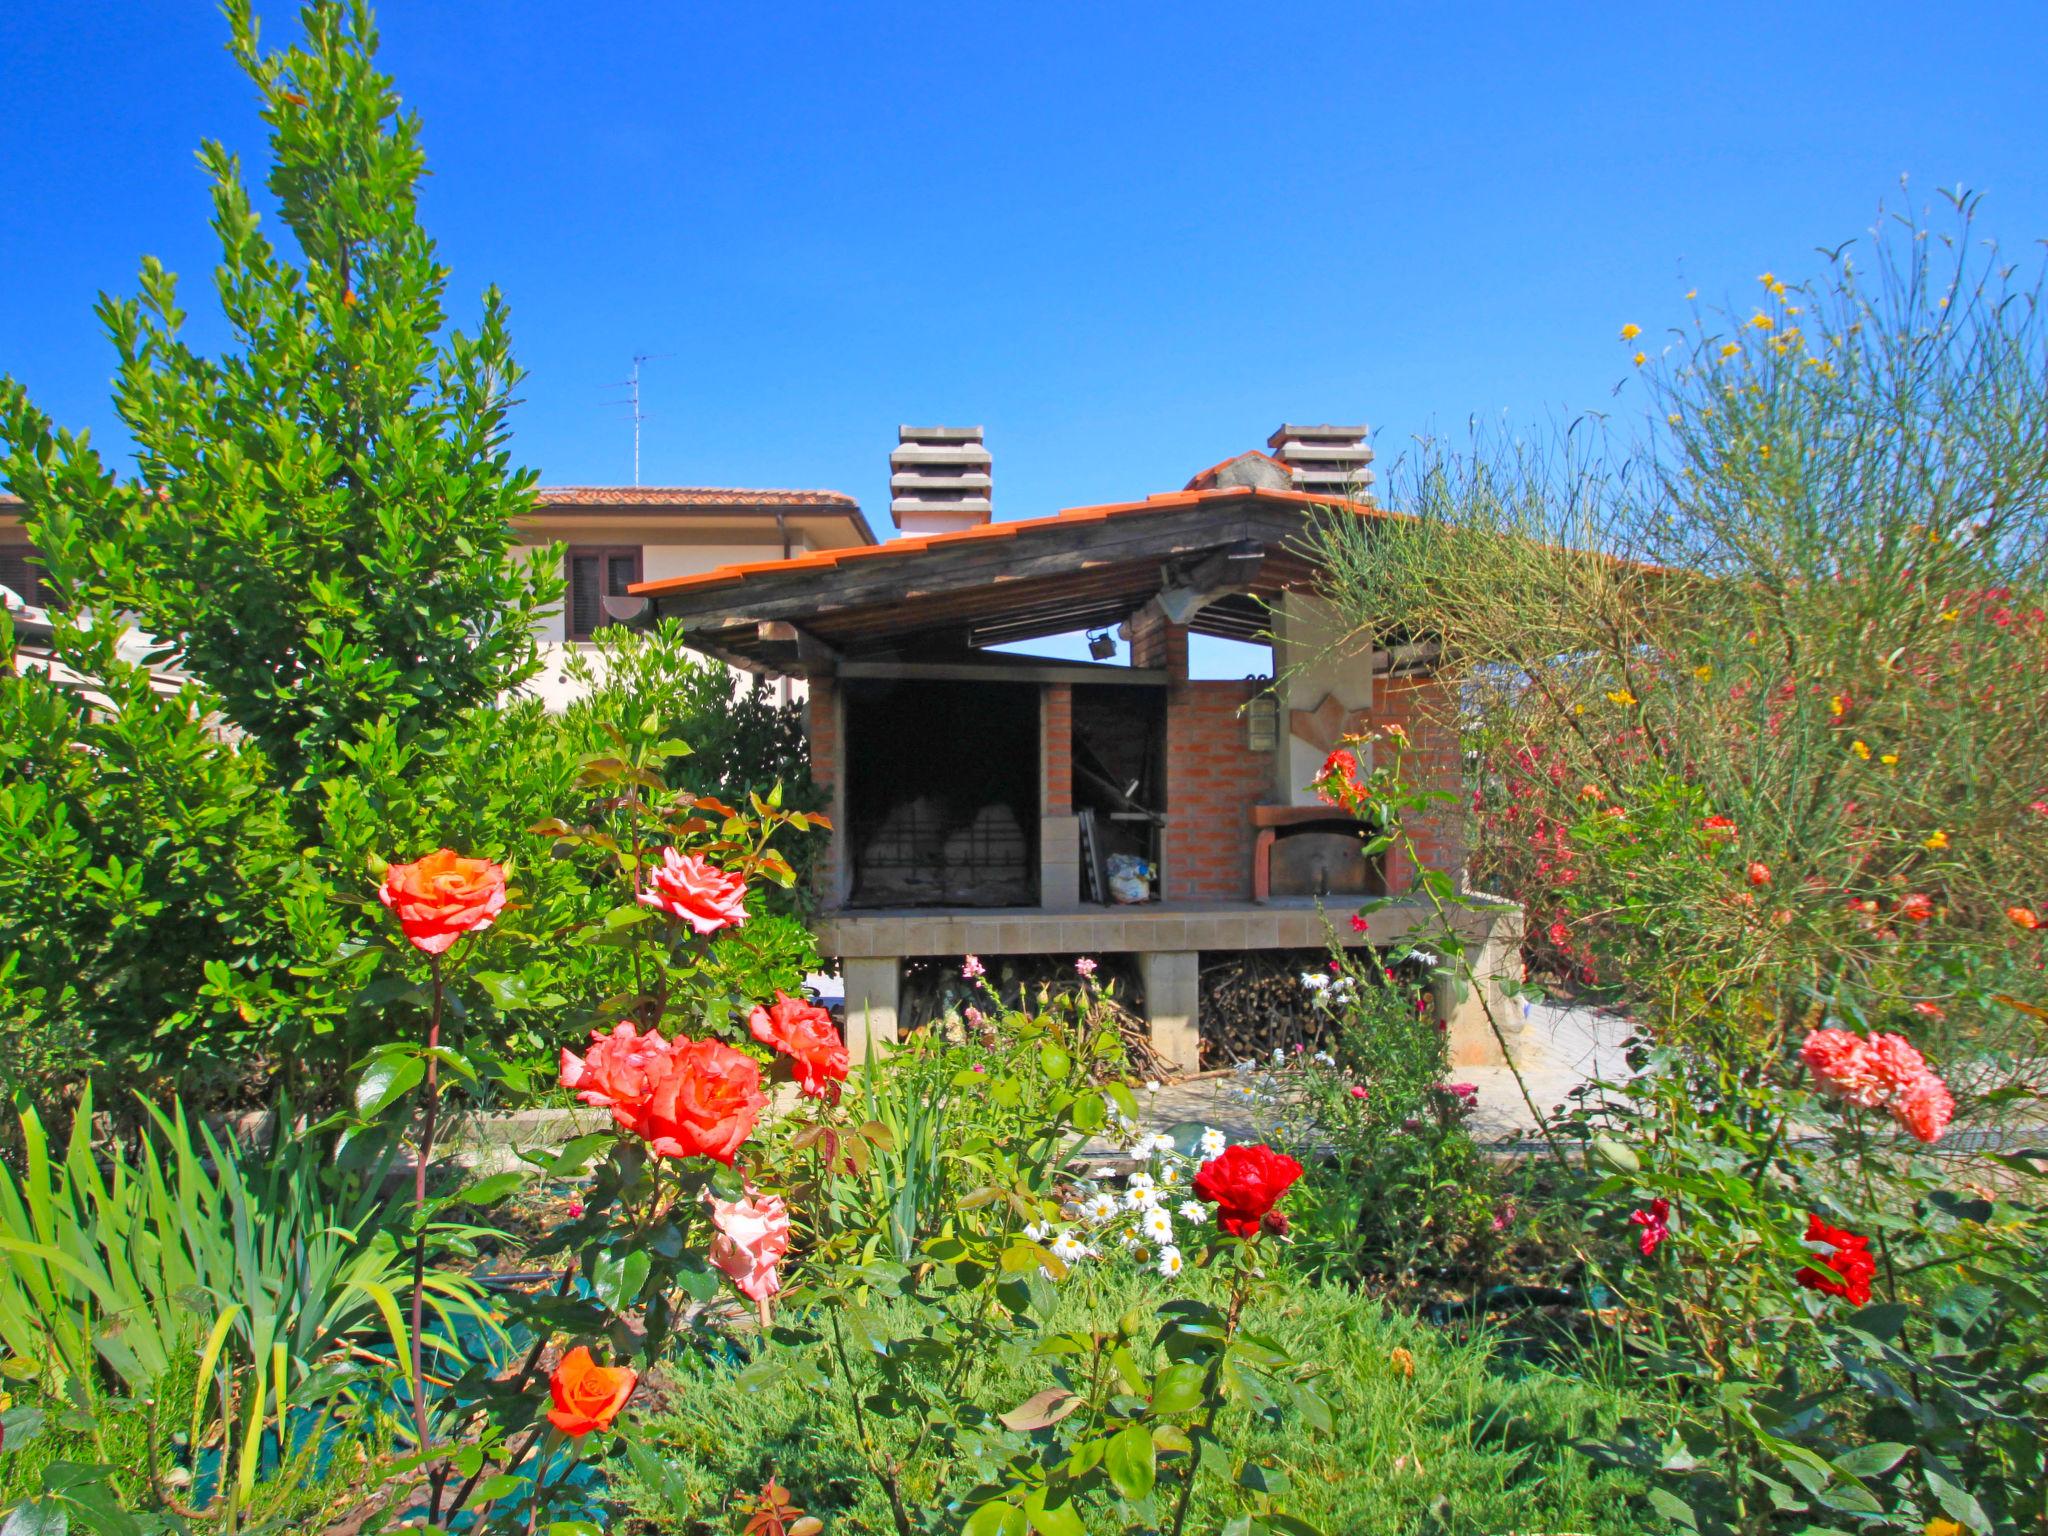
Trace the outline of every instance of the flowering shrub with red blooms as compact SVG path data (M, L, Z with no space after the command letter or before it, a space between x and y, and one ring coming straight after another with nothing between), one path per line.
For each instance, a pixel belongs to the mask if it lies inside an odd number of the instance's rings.
M1236 1144L1202 1165L1192 1184L1197 1197L1216 1206L1218 1222L1224 1231L1242 1237L1254 1236L1274 1213L1274 1206L1305 1171L1297 1160L1262 1144Z
M687 924L701 937L747 922L745 877L726 871L702 856L682 854L672 847L662 851L659 862L646 869L646 886L637 899L644 905Z
M1814 1264L1801 1268L1794 1277L1801 1287L1846 1300L1857 1308L1869 1303L1871 1296L1871 1283L1877 1271L1877 1261L1870 1252L1867 1238L1828 1225L1816 1214L1810 1214L1806 1234L1808 1244L1828 1244L1829 1252L1816 1255Z
M630 1368L597 1366L588 1348L580 1345L566 1353L551 1374L550 1393L553 1404L546 1417L551 1425L565 1436L579 1438L609 1427L637 1387L638 1373Z
M1843 1101L1862 1109L1884 1109L1920 1141L1938 1141L1954 1115L1954 1101L1946 1085L1906 1037L1886 1032L1867 1039L1850 1031L1831 1028L1814 1031L1801 1046L1800 1058L1824 1089Z
M1629 1221L1642 1229L1638 1237L1639 1253L1646 1258L1653 1256L1658 1246L1670 1236L1668 1221L1672 1203L1665 1197L1656 1197L1647 1209L1638 1209L1630 1213Z
M407 940L424 953L437 956L446 952L462 934L490 927L507 902L504 867L488 859L464 857L445 847L414 862L390 865L378 890L379 900L394 913Z
M748 1023L754 1039L775 1049L789 1066L802 1094L816 1098L834 1098L849 1069L849 1053L827 1010L801 998L793 998L777 988L773 1005L753 1007Z

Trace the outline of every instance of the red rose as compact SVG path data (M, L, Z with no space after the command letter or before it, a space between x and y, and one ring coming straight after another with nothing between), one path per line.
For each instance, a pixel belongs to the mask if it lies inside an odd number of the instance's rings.
M585 1104L610 1109L619 1127L644 1138L649 1137L647 1110L658 1086L673 1069L673 1046L656 1030L641 1034L632 1022L621 1022L608 1035L592 1031L592 1042L581 1059L563 1048L560 1058L560 1082Z
M1216 1205L1219 1224L1224 1230L1238 1236L1252 1236L1288 1188L1301 1176L1303 1169L1299 1162L1262 1144L1250 1145L1234 1145L1201 1166L1194 1180L1194 1191L1200 1198Z
M414 862L389 866L378 897L397 917L407 940L431 956L446 952L463 933L489 927L506 903L505 869L490 860L464 857L445 847Z
M849 1053L827 1010L801 998L792 998L778 988L773 1006L755 1006L750 1015L750 1029L755 1039L779 1052L791 1062L792 1073L804 1095L820 1099L837 1096L833 1084L846 1080L849 1068Z
M657 1083L646 1107L646 1136L656 1156L678 1158L702 1155L730 1165L738 1148L751 1133L768 1096L761 1091L759 1064L744 1054L715 1040L691 1041L678 1037L671 1047L670 1066Z
M551 1424L565 1436L580 1437L609 1427L637 1386L637 1373L628 1367L607 1368L596 1365L587 1347L579 1346L564 1356L551 1375L550 1388L553 1404L547 1416Z
M1806 1240L1810 1243L1826 1243L1833 1251L1816 1257L1816 1266L1801 1267L1794 1278L1802 1287L1847 1300L1854 1306L1861 1307L1869 1302L1877 1262L1868 1250L1869 1239L1828 1225L1810 1212Z
M690 924L698 935L708 935L747 921L745 877L720 869L699 855L684 855L672 848L663 850L660 864L646 871L646 888L638 896L640 903Z

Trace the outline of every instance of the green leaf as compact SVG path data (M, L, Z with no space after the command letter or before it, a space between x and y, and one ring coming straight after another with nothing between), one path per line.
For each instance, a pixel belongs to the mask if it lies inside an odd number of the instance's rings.
M0 1536L68 1536L69 1526L68 1516L62 1506L54 1500L34 1500L19 1505L0 1528Z
M1044 1490L1038 1490L1027 1496L1024 1510L1031 1529L1041 1536L1089 1536L1075 1506L1069 1499L1055 1504L1048 1504L1048 1493Z
M1205 1396L1204 1389L1205 1367L1192 1361L1167 1366L1155 1379L1151 1403L1152 1412L1156 1415L1171 1415L1193 1411L1201 1406Z
M1123 1497L1132 1501L1143 1499L1151 1492L1156 1480L1155 1448L1152 1438L1143 1425L1133 1422L1126 1425L1110 1439L1104 1457L1104 1467L1112 1483Z
M1922 1474L1929 1489L1947 1514L1981 1536L1987 1536L1992 1529L1992 1521L1977 1499L1964 1487L1955 1473L1941 1458L1923 1450L1921 1457Z
M592 1287L600 1302L614 1312L623 1312L637 1302L650 1270L650 1259L646 1252L636 1248L622 1252L615 1250L602 1251L594 1256L591 1274Z
M1052 1042L1047 1042L1041 1049L1039 1055L1040 1066L1045 1076L1053 1081L1062 1081L1071 1073L1072 1063L1070 1055L1063 1048Z
M367 1118L376 1117L420 1082L424 1076L425 1062L417 1055L387 1054L379 1056L365 1072L356 1087L354 1098L358 1113Z
M1861 1478L1879 1476L1891 1470L1913 1447L1895 1442L1878 1442L1857 1447L1835 1458L1832 1464L1837 1471L1847 1476Z
M970 1516L962 1529L962 1536L1027 1536L1027 1521L1024 1511L1016 1505L999 1501L993 1501L979 1506Z

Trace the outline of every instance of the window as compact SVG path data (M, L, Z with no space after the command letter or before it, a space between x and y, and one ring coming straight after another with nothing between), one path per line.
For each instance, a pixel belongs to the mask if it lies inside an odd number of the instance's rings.
M604 611L603 598L626 596L628 586L641 580L642 549L638 546L570 546L566 555L566 573L568 584L566 637L570 640L589 640L596 629L615 622Z
M9 589L24 603L33 606L43 606L47 596L41 578L40 559L33 547L26 543L0 542L0 586Z

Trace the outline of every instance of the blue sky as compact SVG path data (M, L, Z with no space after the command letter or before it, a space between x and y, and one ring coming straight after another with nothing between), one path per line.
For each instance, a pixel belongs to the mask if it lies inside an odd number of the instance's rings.
M898 421L981 422L989 429L999 518L1169 489L1287 420L1369 420L1387 462L1412 434L1484 417L1526 422L1629 407L1618 325L1677 322L1685 288L1746 296L1757 271L1811 271L1814 248L1858 235L1908 174L1918 203L1959 182L1989 191L1985 225L2016 249L2048 232L2048 160L2039 69L2048 52L2048 7L2035 4L1686 6L1053 4L917 7L405 2L383 6L384 63L423 118L432 176L424 207L464 305L492 279L507 291L527 380L515 447L549 482L627 482L631 436L615 390L635 352L646 352L645 482L822 487L851 491L886 528L886 458ZM129 291L144 251L183 274L197 332L209 337L204 181L191 156L202 135L260 153L250 92L220 47L225 28L208 4L14 0L0 9L0 361L62 422L108 432L108 353L89 311L98 290ZM268 5L271 36L292 25L285 6Z

